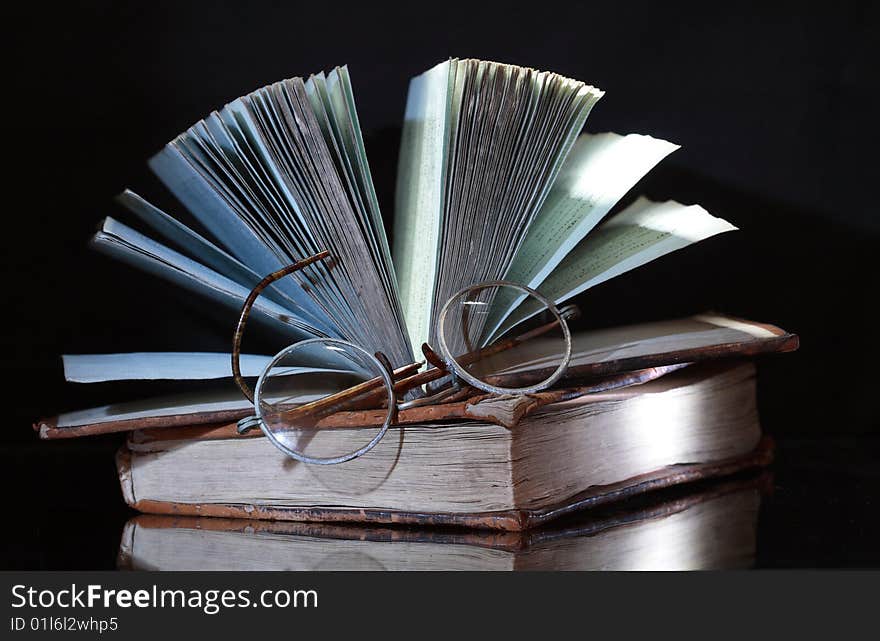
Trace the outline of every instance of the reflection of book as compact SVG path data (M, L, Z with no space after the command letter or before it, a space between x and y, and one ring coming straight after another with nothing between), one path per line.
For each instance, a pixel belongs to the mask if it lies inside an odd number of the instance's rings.
M612 509L605 508L531 532L505 533L443 529L436 530L144 515L129 520L124 529L119 552L120 569L157 570L584 570L596 569L651 570L728 569L750 567L754 560L756 523L761 490L767 479L767 473L756 478L717 482L659 492L649 500L628 501Z
M135 431L119 457L119 473L127 502L143 512L272 519L462 525L508 530L531 528L572 511L654 489L768 463L771 453L761 437L755 402L754 367L750 362L690 367L646 384L547 406L511 429L490 423L462 422L395 426L370 454L337 466L310 466L288 459L262 438L228 438L228 433L210 434L211 430L171 430L164 439L162 430Z

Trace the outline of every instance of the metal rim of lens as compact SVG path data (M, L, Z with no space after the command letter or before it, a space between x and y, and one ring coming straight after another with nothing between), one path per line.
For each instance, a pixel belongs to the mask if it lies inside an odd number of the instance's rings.
M344 340L325 338L315 338L292 344L279 352L261 373L256 385L254 395L254 403L255 413L263 433L275 446L291 457L304 463L320 465L328 465L342 463L361 456L373 448L385 435L390 425L396 404L396 398L392 378L380 361L374 356L359 346ZM263 419L260 399L264 382L272 369L284 358L297 349L314 344L333 345L352 349L364 356L369 361L375 363L377 370L381 373L388 397L388 414L381 428L370 442L359 449L344 455L330 458L310 457L287 446L278 439L269 429Z
M441 356L449 368L458 376L472 386L485 391L498 394L527 394L537 392L548 388L561 378L568 366L571 356L571 340L570 331L564 318L554 303L532 288L511 281L495 280L481 283L463 288L449 298L441 310L438 319L438 329L437 336ZM472 290L486 289L494 286L498 288L510 287L532 296L542 303L555 317L559 323L563 333L565 344L565 353L559 366L549 377L532 386L517 388L510 388L495 386L475 377L471 374L453 358L444 337L444 326L447 315L453 303L457 301L462 295Z

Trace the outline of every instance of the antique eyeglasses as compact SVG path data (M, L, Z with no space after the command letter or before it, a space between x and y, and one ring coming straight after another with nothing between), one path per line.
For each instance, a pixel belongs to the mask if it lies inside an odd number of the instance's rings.
M564 375L571 359L572 344L567 320L577 315L575 306L560 308L532 288L506 281L490 281L467 287L452 295L441 308L434 334L439 354L426 344L422 348L429 367L420 372L423 363L412 363L394 370L383 352L372 353L351 342L335 338L314 338L294 343L279 352L263 370L252 393L242 376L239 363L242 335L252 307L262 291L272 283L330 255L324 251L268 275L252 291L244 303L233 340L232 365L233 377L247 398L254 403L255 415L238 422L240 434L258 426L274 445L294 459L311 464L337 464L359 457L376 446L403 410L426 405L437 406L437 418L472 418L459 401L480 395L490 399L529 396L528 409L622 384L626 381L559 391L546 391ZM500 310L527 309L527 319L512 318Z

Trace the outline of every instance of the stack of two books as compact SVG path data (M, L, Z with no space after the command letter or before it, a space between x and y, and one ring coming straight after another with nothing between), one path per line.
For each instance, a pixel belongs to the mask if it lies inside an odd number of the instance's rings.
M94 240L95 247L235 313L261 277L305 256L328 250L333 258L266 291L253 308L261 330L290 342L326 336L349 340L371 353L381 350L395 368L411 363L424 341L435 346L438 315L445 300L465 285L502 279L532 287L557 304L656 258L735 227L696 206L626 197L638 180L677 146L648 136L580 133L602 91L556 74L496 63L452 59L411 81L402 138L393 242L387 240L367 161L347 69L280 82L238 99L181 134L150 161L152 168L204 229L197 232L130 191L119 200L139 220L143 233L108 217ZM761 434L755 402L755 355L796 349L798 338L774 326L711 314L691 318L573 334L568 381L589 381L648 368L668 368L671 372L645 383L547 405L513 426L493 408L467 407L468 420L445 420L435 405L403 410L383 440L364 456L340 465L315 466L292 460L258 435L239 435L234 424L254 410L229 379L229 354L169 353L65 356L67 380L83 383L125 379L218 380L216 389L72 412L36 424L42 438L65 438L112 432L129 432L117 461L125 501L147 513L293 521L462 526L509 531L528 530L571 512L659 488L767 464L771 446ZM485 338L505 334L535 314L522 299L496 299ZM271 359L260 354L242 357L243 375L256 377ZM358 443L358 425L344 430ZM520 367L541 369L541 358Z

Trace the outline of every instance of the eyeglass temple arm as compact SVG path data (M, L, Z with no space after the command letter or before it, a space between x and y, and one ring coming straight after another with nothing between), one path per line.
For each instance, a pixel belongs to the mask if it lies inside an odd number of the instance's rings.
M325 250L273 272L262 279L250 292L243 305L233 337L233 346L231 358L232 371L234 380L248 401L254 402L254 396L252 391L244 380L240 368L240 348L244 329L253 305L262 292L272 283L313 263L329 257L330 253Z

